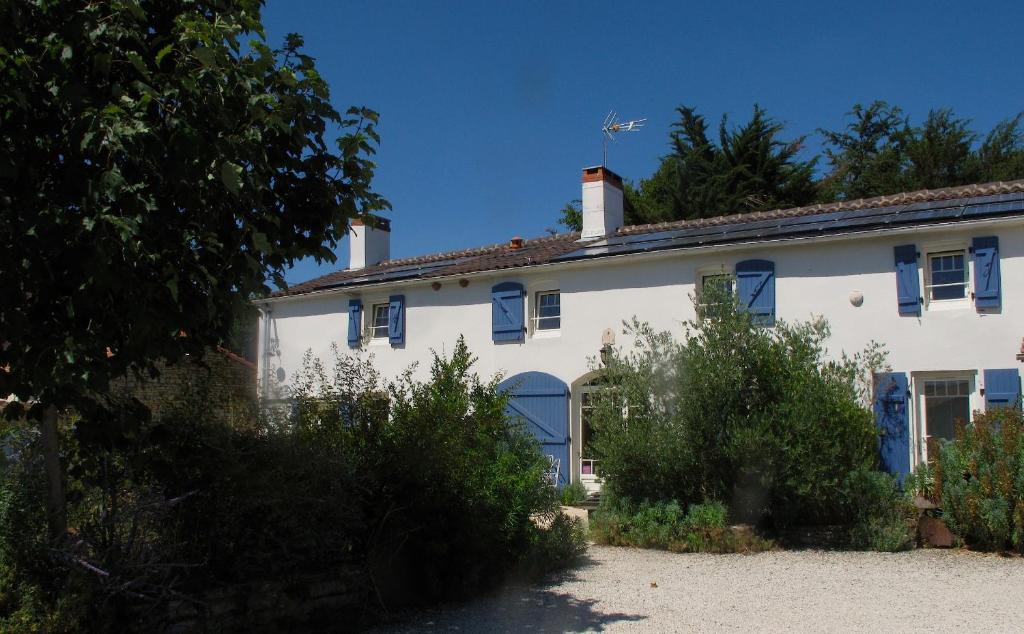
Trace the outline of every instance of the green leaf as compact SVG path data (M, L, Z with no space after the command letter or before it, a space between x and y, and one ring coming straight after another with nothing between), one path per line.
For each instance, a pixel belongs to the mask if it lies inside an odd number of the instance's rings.
M252 238L253 245L257 251L264 252L270 252L271 247L266 235L261 232L254 232Z
M173 49L173 44L169 44L161 48L158 52L155 57L155 62L157 66L159 66L163 58L167 56Z
M238 194L242 185L241 180L242 168L231 162L224 162L221 168L221 180L232 193Z
M145 76L148 76L148 69L142 57L136 51L128 51L125 55L139 73Z
M67 60L71 58L73 54L72 49L70 45L65 45L62 50L60 58L62 60Z
M216 56L212 49L204 47L198 47L193 50L194 56L198 59L203 66L210 67L215 66Z

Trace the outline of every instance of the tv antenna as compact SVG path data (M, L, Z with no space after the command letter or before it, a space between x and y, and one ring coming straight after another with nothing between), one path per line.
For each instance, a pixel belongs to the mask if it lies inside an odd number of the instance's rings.
M608 140L615 141L615 135L622 132L635 132L644 126L647 120L646 118L621 122L618 119L618 114L614 111L610 111L605 118L602 126L603 138L603 159L602 166L606 166L607 162L608 144Z

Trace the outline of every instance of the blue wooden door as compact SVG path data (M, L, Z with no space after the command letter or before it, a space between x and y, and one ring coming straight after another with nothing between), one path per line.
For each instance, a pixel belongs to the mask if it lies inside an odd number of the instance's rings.
M510 419L519 421L539 440L543 452L557 461L558 467L558 486L563 486L569 482L569 390L565 383L553 376L542 372L526 372L511 377L502 382L498 389L509 391L510 395L508 407L506 412Z
M875 380L874 410L879 436L880 461L882 469L896 476L901 485L910 471L910 436L908 406L908 379L904 372L876 373Z

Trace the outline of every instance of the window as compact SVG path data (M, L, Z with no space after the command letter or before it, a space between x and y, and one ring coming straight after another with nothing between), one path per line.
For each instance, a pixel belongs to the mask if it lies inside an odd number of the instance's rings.
M535 330L539 331L546 330L556 330L560 328L560 291L546 291L538 292L536 296L535 311Z
M372 321L370 325L371 336L373 339L388 338L389 308L389 303L384 303L380 304L374 304L372 308Z
M944 379L928 379L924 381L924 427L923 434L926 444L925 448L928 455L935 456L934 446L940 440L954 440L956 425L970 422L970 407L971 381L967 378L946 378Z
M735 279L731 274L720 273L716 274L709 274L701 276L701 297L698 305L700 318L706 316L713 317L733 299L735 290Z
M928 257L929 273L929 283L926 287L929 301L937 301L963 299L967 297L967 273L965 252L961 250L936 253L930 253Z

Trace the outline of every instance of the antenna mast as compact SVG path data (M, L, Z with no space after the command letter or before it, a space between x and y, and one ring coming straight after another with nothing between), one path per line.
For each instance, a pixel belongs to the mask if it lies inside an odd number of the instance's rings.
M619 122L617 113L611 110L605 118L602 126L603 140L603 155L602 166L607 166L608 144L609 140L615 142L615 135L621 132L635 132L645 125L647 118L623 122Z

